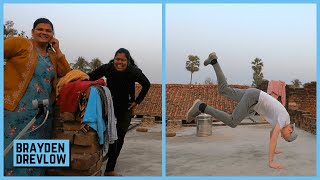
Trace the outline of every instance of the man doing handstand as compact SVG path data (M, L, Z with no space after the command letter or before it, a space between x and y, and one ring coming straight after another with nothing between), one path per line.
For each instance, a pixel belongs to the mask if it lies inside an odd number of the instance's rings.
M256 88L240 89L228 87L225 76L224 75L217 60L216 52L215 54L214 52L209 55L208 59L204 61L204 66L212 65L215 71L217 78L218 86L218 90L220 94L226 97L230 98L238 103L238 104L232 114L227 113L216 109L206 104L198 99L194 101L192 107L188 110L187 115L187 121L189 122L193 120L197 116L201 113L205 113L210 115L227 125L234 128L244 119L248 117L254 111L258 113L266 119L273 127L270 133L269 154L269 167L279 169L284 168L281 164L274 162L274 154L278 153L276 149L277 142L279 134L281 133L282 138L289 142L294 141L297 137L295 130L294 124L290 124L290 117L287 111L283 105L276 99L264 92Z

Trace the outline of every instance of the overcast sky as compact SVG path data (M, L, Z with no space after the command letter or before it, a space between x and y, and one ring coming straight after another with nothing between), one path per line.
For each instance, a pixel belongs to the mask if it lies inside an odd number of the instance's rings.
M193 82L203 83L208 76L217 81L212 67L207 67L203 66L203 62L208 56L209 52L216 51L221 66L227 78L229 84L246 84L251 85L253 72L251 68L251 62L257 57L263 60L264 66L263 68L264 78L270 80L283 80L290 84L293 79L297 78L304 83L316 80L316 4L166 4L166 25L167 29L166 34L167 38L166 43L166 73L166 83L189 83L190 79L190 72L185 70L185 65L188 55L197 55L200 59L201 63L200 70L193 75Z
M47 18L53 23L55 31L55 36L60 42L60 47L70 63L74 63L82 55L88 62L95 58L99 58L104 64L114 57L114 53L121 47L128 49L140 68L152 83L161 83L162 59L162 8L161 4L4 4L4 22L8 20L14 21L15 27L18 31L25 31L30 38L31 31L34 21L38 18L43 17Z

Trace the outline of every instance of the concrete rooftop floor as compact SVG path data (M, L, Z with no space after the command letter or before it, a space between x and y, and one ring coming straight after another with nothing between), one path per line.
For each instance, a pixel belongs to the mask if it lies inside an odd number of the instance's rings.
M115 169L116 171L121 173L124 176L162 176L162 151L161 128L161 124L155 124L155 125L148 127L148 132L137 132L136 129L141 126L138 126L128 131L125 138L125 141L119 156L117 162ZM106 160L102 168L104 173L105 166L107 161Z
M176 137L166 137L166 172L167 176L316 176L316 136L297 128L298 137L295 141L290 143L280 138L278 141L277 149L281 150L284 152L275 156L275 161L285 166L285 169L273 169L268 167L268 153L269 133L272 126L268 124L258 124L254 125L240 125L235 128L231 128L226 126L212 126L212 136L202 137L196 136L196 127L183 127L177 131Z
M176 137L166 137L166 176L316 176L316 136L297 128L298 137L294 142L288 143L281 138L279 139L277 149L281 150L284 152L275 156L275 161L284 165L285 169L271 169L268 165L268 155L269 133L271 126L268 124L258 124L254 125L240 125L235 128L231 128L226 126L212 126L212 136L202 137L196 136L196 127L183 127L177 131ZM136 127L130 130L126 136L124 145L119 157L115 170L119 172L124 176L161 176L162 170L161 160L162 156L161 124L156 124L148 128L148 132L136 132Z

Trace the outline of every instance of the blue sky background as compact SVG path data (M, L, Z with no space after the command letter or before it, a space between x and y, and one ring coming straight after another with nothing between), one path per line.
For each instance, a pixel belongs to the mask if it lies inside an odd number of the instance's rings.
M30 38L31 36L31 31L34 21L40 17L45 17L52 21L55 31L55 36L60 42L60 47L70 63L74 63L82 55L87 61L91 61L92 59L98 57L104 64L113 58L114 54L119 48L123 47L128 49L138 65L149 79L151 83L161 83L162 49L162 21L161 4L4 4L4 22L11 19L15 24L14 28L20 31L25 31Z
M316 80L316 4L167 4L166 13L166 53L166 83L189 83L190 79L190 72L186 71L185 64L189 54L199 56L201 63L200 70L193 75L193 83L203 83L207 77L211 77L216 83L216 77L212 67L207 67L203 66L203 61L207 58L209 53L213 51L217 53L221 65L229 84L244 84L251 85L253 78L253 71L251 68L251 62L257 57L263 60L264 66L263 68L264 78L270 80L283 80L289 85L293 79L297 78L303 83Z

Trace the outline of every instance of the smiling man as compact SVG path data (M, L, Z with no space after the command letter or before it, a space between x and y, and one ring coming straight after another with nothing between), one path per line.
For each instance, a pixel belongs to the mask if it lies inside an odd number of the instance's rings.
M274 154L280 153L280 151L276 151L276 147L278 138L280 133L281 133L282 138L289 142L293 141L297 138L297 134L295 133L294 124L290 124L290 117L287 111L283 105L277 100L268 94L260 90L255 88L243 89L232 88L227 86L227 82L218 62L216 54L214 52L209 55L208 59L204 61L204 66L212 65L215 71L217 77L218 85L218 89L220 94L233 100L239 103L231 115L227 113L216 109L206 104L198 99L194 101L193 105L188 111L186 116L188 122L192 121L195 117L201 113L209 114L218 120L233 128L235 128L241 121L247 117L253 112L257 112L267 120L273 127L270 133L269 154L269 167L279 169L284 168L281 164L274 162Z

